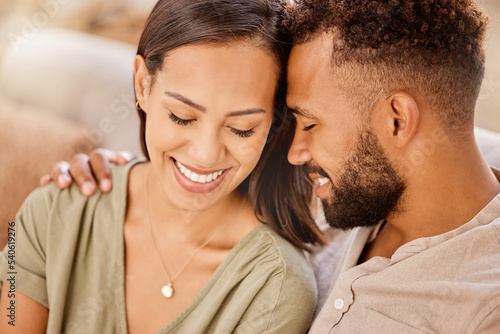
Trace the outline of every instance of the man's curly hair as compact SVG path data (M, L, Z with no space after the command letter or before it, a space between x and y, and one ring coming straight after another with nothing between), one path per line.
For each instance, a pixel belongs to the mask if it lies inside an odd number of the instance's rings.
M422 95L444 126L453 128L472 127L474 111L484 73L485 58L483 45L488 19L478 8L473 0L296 0L286 6L284 28L291 33L295 44L305 43L325 32L331 32L333 37L332 66L342 82L342 88L345 94L352 99L355 106L361 110L371 110L377 101L396 91L414 92Z

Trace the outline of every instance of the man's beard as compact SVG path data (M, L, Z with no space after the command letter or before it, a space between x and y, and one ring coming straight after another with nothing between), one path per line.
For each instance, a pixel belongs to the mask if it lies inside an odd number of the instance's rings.
M396 172L387 158L375 135L371 131L366 130L360 133L358 143L352 154L345 163L335 185L324 170L316 166L308 165L310 173L316 173L329 178L332 192L331 197L322 200L326 221L332 227L347 230L360 226L374 226L398 210L402 196L406 187L406 183Z

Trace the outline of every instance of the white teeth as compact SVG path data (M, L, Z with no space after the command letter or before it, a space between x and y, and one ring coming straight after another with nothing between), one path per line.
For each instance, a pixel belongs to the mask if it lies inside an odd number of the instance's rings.
M176 165L183 174L185 173L187 169L177 161L175 163Z
M197 173L192 172L192 175L191 173L190 179L194 182L198 182L199 176Z
M331 181L327 178L319 178L319 182L320 186L322 186Z
M206 175L200 175L190 170L183 166L180 162L176 161L175 164L179 171L192 181L194 182L203 183L201 184L211 182L217 179L224 172L223 170Z

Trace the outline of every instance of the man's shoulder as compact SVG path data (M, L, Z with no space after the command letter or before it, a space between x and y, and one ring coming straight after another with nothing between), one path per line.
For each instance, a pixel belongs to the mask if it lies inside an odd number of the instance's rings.
M496 236L499 240L500 242L500 216L490 223L490 224L496 233ZM499 244L500 246L500 243Z

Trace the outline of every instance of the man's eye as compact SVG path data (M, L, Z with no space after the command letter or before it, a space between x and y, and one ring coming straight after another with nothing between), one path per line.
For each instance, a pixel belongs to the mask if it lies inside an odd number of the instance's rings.
M184 126L186 126L195 121L196 120L185 120L178 117L176 115L171 112L169 112L169 117L171 120L179 125Z
M311 124L313 125L305 126L303 129L303 131L308 131L315 127L317 125L315 124Z
M248 138L254 134L256 130L252 129L244 131L235 129L234 128L230 128L231 132L232 132L237 135L243 138Z

